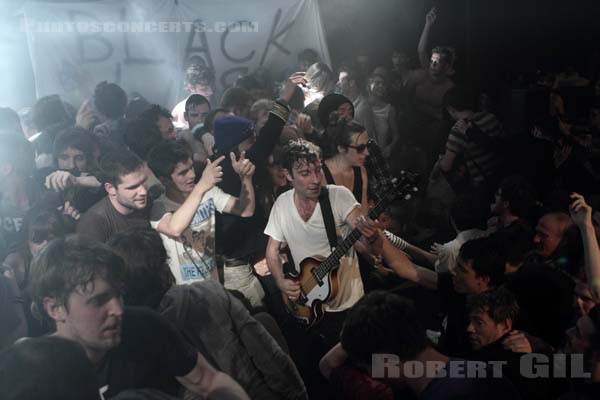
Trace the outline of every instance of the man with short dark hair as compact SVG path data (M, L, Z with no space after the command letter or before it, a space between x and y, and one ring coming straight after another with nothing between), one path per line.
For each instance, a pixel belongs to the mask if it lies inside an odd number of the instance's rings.
M188 143L192 150L193 154L192 160L195 162L205 163L209 155L209 149L206 149L201 139L202 134L205 133L204 124L206 118L211 110L210 103L204 96L197 94L193 94L186 99L184 117L190 127L180 132L180 137Z
M170 270L167 252L158 233L154 230L134 228L114 235L107 244L124 260L127 271L124 303L128 306L145 306L156 310L173 323L189 342L197 347L224 372L231 375L254 399L273 400L277 399L298 400L306 398L306 390L292 361L283 349L285 342L278 330L274 332L261 322L266 319L276 326L276 322L265 313L259 313L252 316L244 304L217 281L208 280L188 285L176 285ZM279 337L271 336L275 332Z
M62 193L63 198L68 199L71 205L75 207L78 211L83 213L104 196L104 192L99 181L91 172L95 173L96 165L94 154L96 150L96 144L92 135L81 128L74 127L67 130L58 135L55 141L53 151L57 169L48 174L45 178L45 185L47 189Z
M505 229L512 230L516 229L519 225L523 228L530 230L528 219L534 211L536 206L536 197L535 192L532 186L524 177L518 175L515 175L504 178L501 182L495 194L495 201L491 206L491 210L494 215L498 217L498 230L501 231Z
M354 119L366 128L370 138L377 138L377 134L375 126L375 119L372 108L368 101L367 97L364 93L365 87L364 77L360 77L355 68L345 66L340 68L339 72L338 85L342 94L347 97L352 101L354 108Z
M453 88L448 90L444 96L444 102L447 110L454 123L446 142L446 150L439 162L439 166L444 173L449 174L453 172L460 166L458 160L460 159L465 167L468 174L468 183L473 187L482 186L493 190L501 161L500 157L502 149L503 128L498 120L493 114L485 112L476 112L476 107L472 95L463 89Z
M492 344L499 343L505 335L513 329L513 325L518 315L519 308L513 293L502 287L494 290L481 293L468 298L467 309L469 317L469 323L467 330L471 347L475 351L481 351Z
M173 117L169 111L160 105L154 104L140 114L139 119L143 120L151 124L155 125L158 129L163 140L176 140L176 131L173 122Z
M341 359L349 359L373 373L378 371L374 378L395 387L407 386L420 399L493 399L520 398L514 387L504 378L496 377L501 371L494 371L488 366L483 368L483 373L473 377L465 372L471 368L465 366L466 360L451 358L435 349L427 338L425 330L414 307L411 302L395 294L382 292L372 292L359 301L350 311L341 335L341 346L337 347ZM391 368L375 364L377 355L384 355ZM379 357L380 363L385 362ZM415 365L421 366L415 369ZM419 371L415 374L410 372Z
M148 192L144 185L147 179L146 168L142 160L132 153L124 149L107 154L101 159L99 169L99 178L108 195L93 206L83 214L77 225L77 233L87 235L101 242L106 242L112 234L126 229L131 226L149 227L149 214L147 206L148 198Z
M467 323L466 306L466 295L478 294L493 289L504 282L504 260L496 242L490 238L480 238L468 241L461 246L454 273L438 273L429 269L416 265L401 251L397 248L380 232L373 234L373 231L367 230L366 234L369 240L373 240L375 249L380 252L389 267L393 269L400 277L416 283L426 288L437 290L441 305L447 317L447 321L445 329L440 340L441 347L446 353L454 355L464 355L469 348L466 332ZM362 222L361 226L365 229L365 225L371 225L371 222Z
M510 379L524 399L546 399L552 397L552 388L548 379L529 379L521 374L521 353L514 352L505 348L504 341L511 338L512 332L517 333L513 329L519 313L519 308L515 296L503 286L493 290L475 295L469 298L467 304L469 323L467 330L472 350L467 359L489 362L500 361L504 362L503 370L504 376Z
M442 47L435 47L430 54L427 48L429 40L429 35L437 17L437 9L433 8L427 15L424 27L418 45L418 54L421 68L410 72L406 79L406 91L409 95L408 106L412 108L410 124L407 132L413 132L411 139L417 146L426 151L430 160L426 160L427 168L431 168L440 148L444 143L447 131L446 124L444 120L444 97L447 91L455 85L450 78L453 71L454 53L450 48Z
M36 164L37 168L42 168L52 166L52 147L57 134L73 123L65 108L65 104L58 95L50 95L42 97L34 104L32 112L34 125L38 133L30 137L29 140L33 145L36 155Z
M232 151L238 158L244 151L247 159L256 166L255 180L258 196L266 192L258 192L262 188L267 187L265 179L271 179L267 168L269 158L279 141L281 134L290 114L287 104L298 84L305 84L304 73L298 73L288 77L281 94L281 98L273 103L273 108L269 111L267 121L258 135L251 121L237 115L228 115L216 119L214 123L215 156L225 156L221 164L223 171L223 181L217 185L226 193L235 196L240 193L242 182L233 165L229 156ZM255 264L264 264L264 255L267 239L263 232L266 222L266 212L258 202L253 216L249 218L241 218L235 215L217 214L217 253L224 257L224 286L229 289L239 290L238 288L250 287L259 288L260 283L254 274L253 268Z
M228 376L215 370L198 351L189 345L169 322L151 310L139 308L123 308L122 297L125 269L122 260L105 245L76 235L52 241L41 253L32 267L32 287L33 301L37 310L55 325L54 335L75 341L83 347L88 358L95 367L100 393L103 398L110 398L127 389L140 388L155 388L173 395L178 393L182 385L192 392L206 395L217 389L226 389L235 398L248 398L240 386Z
M200 95L207 99L210 103L211 99L212 101L214 80L215 80L214 71L208 66L197 63L191 63L185 71L184 86L185 90L191 95ZM173 109L171 113L173 117L173 122L176 128L189 129L194 128L189 123L184 115L187 109L186 104L189 97L179 102Z
M229 113L246 119L250 118L250 110L254 100L250 92L243 88L239 87L234 87L226 89L221 98L220 108L226 109Z
M124 121L124 117L128 102L126 93L120 86L115 83L110 83L103 81L98 84L94 90L93 101L95 108L98 112L102 122L94 127L93 134L112 143L120 145L124 145L124 132L125 126Z
M195 183L195 173L189 148L177 142L162 142L150 152L148 163L150 167L165 188L165 194L154 202L151 214L152 226L161 234L164 244L170 255L169 265L178 284L187 284L207 279L218 280L217 268L215 256L215 216L216 212L248 217L253 216L255 205L255 198L252 178L255 168L242 151L238 160L232 152L230 158L234 170L240 177L242 184L238 197L227 194L215 185L222 180L222 169L219 165L223 160L223 156L212 162L209 160L198 183ZM254 306L262 305L256 299L256 295L245 293Z

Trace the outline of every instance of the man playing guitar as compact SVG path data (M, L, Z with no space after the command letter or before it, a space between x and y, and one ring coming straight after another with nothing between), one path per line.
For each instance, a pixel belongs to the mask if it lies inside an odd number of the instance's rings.
M293 140L284 149L282 161L286 176L294 188L279 197L273 206L265 232L269 237L266 254L268 267L282 293L291 300L297 300L302 294L299 282L284 276L279 252L282 244L287 242L293 259L296 272L301 273L300 263L307 258L318 256L327 257L332 251L326 230L324 218L319 199L322 189L322 174L319 148L309 142L302 140ZM344 311L349 309L363 296L364 292L357 259L354 248L350 247L337 269L337 294L332 298L325 300L324 315L311 329L322 338L324 347L335 344L341 329L345 315ZM356 227L359 219L362 218L360 205L353 196L352 192L343 186L326 185L337 236L344 237Z

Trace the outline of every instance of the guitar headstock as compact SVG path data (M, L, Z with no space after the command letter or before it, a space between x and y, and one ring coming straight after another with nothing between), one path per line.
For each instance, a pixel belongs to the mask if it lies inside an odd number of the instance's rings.
M418 192L417 184L419 180L419 175L408 171L402 170L398 176L388 180L380 182L378 186L380 190L379 203L371 210L370 215L374 214L374 219L391 203L396 199L409 200Z

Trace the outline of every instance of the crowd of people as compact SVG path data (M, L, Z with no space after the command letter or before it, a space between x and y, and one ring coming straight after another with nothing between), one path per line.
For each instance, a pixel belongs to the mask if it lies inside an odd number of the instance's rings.
M111 82L98 82L92 96L76 109L57 95L43 96L25 111L0 108L0 396L4 399L396 399L591 399L600 396L600 250L598 241L600 190L600 82L571 73L549 74L536 83L542 106L526 110L529 124L524 131L510 131L487 94L455 80L456 52L451 47L429 47L429 33L438 16L435 8L428 12L418 46L418 67L404 52L394 51L390 65L372 65L362 57L330 67L311 48L301 51L290 75L279 81L263 68L239 78L216 99L214 71L198 56L190 59L184 75L187 95L171 111Z

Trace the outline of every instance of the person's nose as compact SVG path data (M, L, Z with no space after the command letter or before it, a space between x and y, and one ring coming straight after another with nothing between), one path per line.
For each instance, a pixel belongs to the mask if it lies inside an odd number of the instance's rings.
M146 196L147 194L147 190L145 186L141 184L138 190L138 195L141 196Z
M475 331L473 324L474 323L469 323L468 327L467 328L467 332L470 333L474 333Z
M70 170L74 169L75 166L74 159L70 157L65 160L64 161L64 168Z
M114 296L109 302L109 315L117 317L121 317L123 313L123 304L122 300L120 296Z

